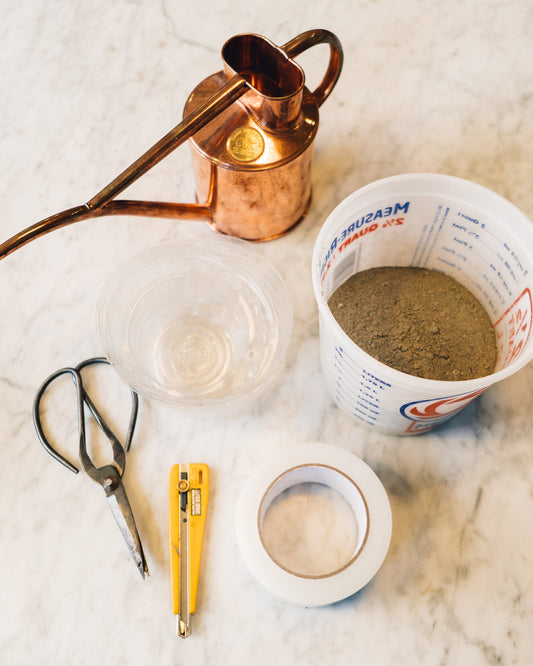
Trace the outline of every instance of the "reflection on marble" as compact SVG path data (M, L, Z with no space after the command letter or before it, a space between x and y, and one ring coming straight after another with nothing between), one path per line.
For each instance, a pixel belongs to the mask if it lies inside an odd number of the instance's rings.
M531 75L533 11L529 2L386 0L328 3L300 3L269 0L185 4L169 0L23 3L5 0L1 6L0 227L2 240L38 219L86 201L177 123L187 96L200 80L221 68L220 48L227 38L240 32L257 32L281 44L304 30L323 26L338 34L345 51L345 66L338 85L322 108L313 167L313 203L307 219L286 237L254 248L278 267L290 288L295 310L295 331L284 371L275 388L245 414L206 421L144 400L124 479L152 574L142 583L99 489L85 477L71 474L48 457L38 444L30 417L34 391L52 370L102 352L94 324L95 300L104 281L118 263L142 249L173 238L182 222L123 217L84 222L51 234L0 262L2 333L0 368L0 508L1 583L0 662L12 666L34 664L308 664L439 665L528 664L532 655L533 571L533 450L531 446L533 371L529 366L490 390L440 430L416 437L394 438L363 429L334 407L324 387L320 367L317 317L310 278L310 261L315 238L328 212L354 189L384 176L417 171L448 173L474 180L505 196L532 218L533 79ZM234 533L234 510L240 488L253 468L276 450L307 440L341 445L364 459L377 473L390 496L394 531L388 556L374 580L358 594L330 607L304 610L276 600L251 577L239 556ZM205 461L211 468L211 499L205 538L198 606L190 639L176 639L168 589L167 481L172 463ZM183 201L195 199L188 153L183 147L131 187L131 197ZM74 405L67 394L52 414L57 440L72 455L76 447ZM300 57L312 88L320 80L328 50L321 47ZM109 397L108 407L123 430L129 405L119 390Z

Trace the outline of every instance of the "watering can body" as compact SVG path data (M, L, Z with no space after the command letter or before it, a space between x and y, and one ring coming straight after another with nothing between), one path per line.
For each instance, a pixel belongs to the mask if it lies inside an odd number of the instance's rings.
M184 110L185 118L237 74L247 79L248 89L238 101L225 109L189 140L196 183L198 201L208 201L212 226L223 233L251 240L264 240L274 238L288 231L304 217L311 200L311 166L314 140L318 127L320 106L332 88L340 72L339 48L329 33L325 33L334 45L328 69L323 80L323 90L313 93L306 89L304 71L289 55L321 42L325 35L314 32L304 40L300 37L280 48L258 35L239 35L228 40L222 50L224 69L201 82L190 95Z
M311 200L311 167L314 137L318 126L318 109L311 95L306 91L301 115L307 120L290 132L293 136L280 139L279 134L270 132L256 120L240 101L236 103L189 140L190 150L196 185L196 197L199 202L209 202L209 224L217 231L249 240L269 240L287 232L305 216ZM187 101L186 112L218 84L223 74L215 74L198 86Z

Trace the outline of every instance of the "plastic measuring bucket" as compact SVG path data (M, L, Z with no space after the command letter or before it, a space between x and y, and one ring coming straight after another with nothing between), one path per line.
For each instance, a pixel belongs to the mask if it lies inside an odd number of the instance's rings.
M326 384L338 406L369 427L394 435L423 433L443 423L491 385L513 374L533 358L532 316L533 266L533 225L512 203L484 187L456 177L434 174L406 174L380 180L358 190L342 202L327 218L315 243L312 268L313 285L319 312L321 361ZM484 377L462 381L437 381L413 376L388 367L363 351L343 331L328 308L328 299L339 286L358 271L381 266L413 266L438 270L462 283L484 306L494 326L498 349L495 371Z

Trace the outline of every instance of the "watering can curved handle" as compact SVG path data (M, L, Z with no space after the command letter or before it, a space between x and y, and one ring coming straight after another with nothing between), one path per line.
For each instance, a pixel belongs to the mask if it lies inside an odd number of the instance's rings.
M327 70L321 82L312 94L318 106L321 106L333 89L341 73L343 62L343 53L342 46L338 38L330 31L323 29L317 29L304 32L292 39L281 47L288 57L292 59L296 57L304 51L316 45L324 43L330 45L330 57Z

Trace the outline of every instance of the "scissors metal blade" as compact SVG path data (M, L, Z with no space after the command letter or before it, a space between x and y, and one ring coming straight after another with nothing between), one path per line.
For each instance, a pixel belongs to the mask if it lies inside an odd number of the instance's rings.
M115 476L110 482L113 487L107 488L104 484L104 488L109 505L128 547L130 553L143 579L149 574L148 567L129 501L125 492L124 487L119 477Z

